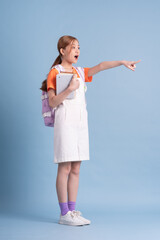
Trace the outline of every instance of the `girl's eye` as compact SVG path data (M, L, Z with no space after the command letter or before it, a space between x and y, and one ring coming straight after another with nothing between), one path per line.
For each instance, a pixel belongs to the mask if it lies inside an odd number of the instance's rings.
M81 47L77 48L80 49L80 48ZM76 47L71 47L74 48Z

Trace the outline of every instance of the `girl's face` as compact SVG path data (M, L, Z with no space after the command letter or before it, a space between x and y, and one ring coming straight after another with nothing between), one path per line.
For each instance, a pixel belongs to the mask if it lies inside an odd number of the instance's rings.
M72 63L77 63L78 58L80 54L80 48L79 44L77 40L72 41L64 50L63 48L61 52L62 54L62 59L65 59L67 62Z

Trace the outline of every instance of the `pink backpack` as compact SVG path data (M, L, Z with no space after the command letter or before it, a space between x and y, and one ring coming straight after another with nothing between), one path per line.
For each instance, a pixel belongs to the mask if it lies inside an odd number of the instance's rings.
M42 115L44 119L44 122L45 126L52 127L54 127L55 113L55 109L57 108L51 108L49 105L49 99L48 92L42 91L42 97L41 95L42 103ZM80 77L85 81L84 71L83 68L79 67L74 67L77 71ZM64 71L64 68L59 64L60 65L56 65L51 69L56 68L60 74L60 71ZM85 92L87 88L85 84Z

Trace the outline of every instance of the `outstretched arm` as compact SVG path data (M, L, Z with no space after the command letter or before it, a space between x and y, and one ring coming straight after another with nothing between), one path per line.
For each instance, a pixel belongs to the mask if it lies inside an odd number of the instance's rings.
M136 67L136 65L134 65L142 60L134 61L130 61L122 60L120 61L106 61L102 62L97 65L93 67L88 70L88 77L91 76L92 76L101 71L111 68L123 65L132 70L132 71L136 71L134 70Z

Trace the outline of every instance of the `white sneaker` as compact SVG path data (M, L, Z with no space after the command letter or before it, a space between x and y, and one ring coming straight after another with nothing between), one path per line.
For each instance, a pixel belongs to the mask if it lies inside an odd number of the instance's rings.
M87 224L91 224L91 221L81 216L83 214L79 211L73 210L72 213L76 216L82 221L84 221L82 222L86 225Z
M75 226L80 226L84 225L84 221L83 221L79 218L78 217L78 216L71 211L68 211L65 215L61 216L63 215L60 215L60 219L58 223L61 224L63 224Z

